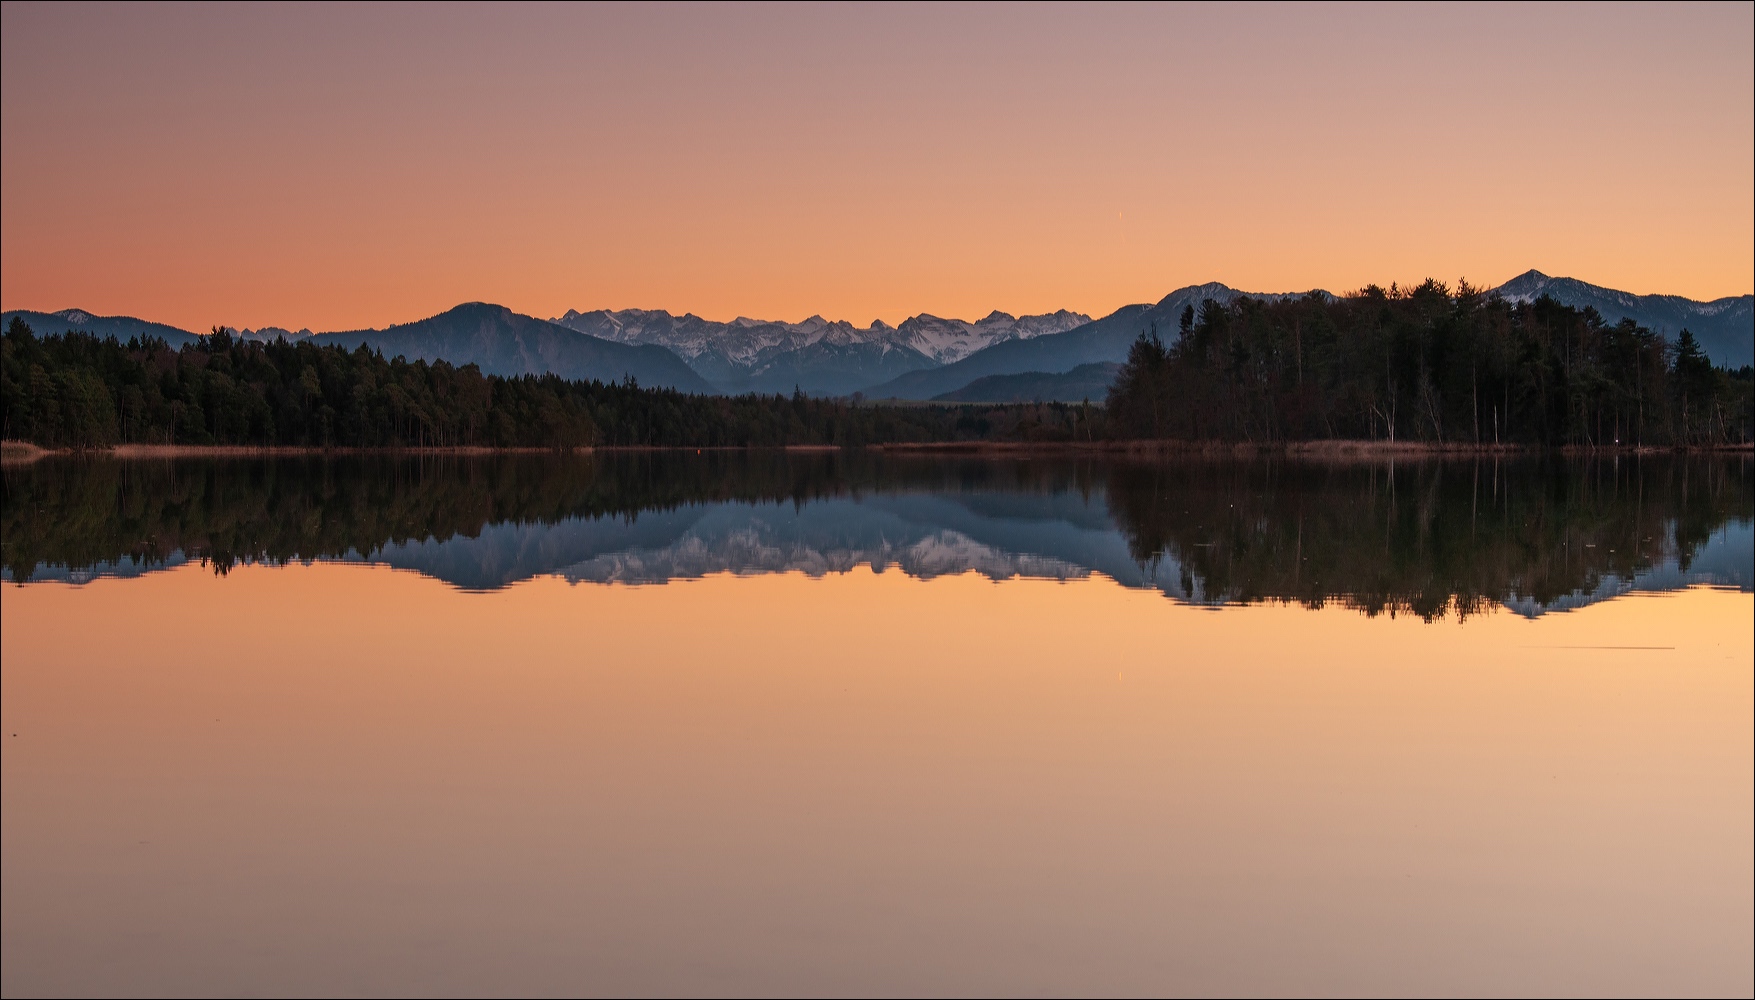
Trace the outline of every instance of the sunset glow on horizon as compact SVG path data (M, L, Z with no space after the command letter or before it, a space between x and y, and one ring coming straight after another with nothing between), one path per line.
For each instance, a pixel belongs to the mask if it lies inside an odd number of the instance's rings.
M1643 7L844 8L741 7L187 8L7 6L3 15L3 185L0 189L0 280L5 308L127 314L202 331L215 324L341 330L411 321L475 299L550 318L571 309L644 307L705 316L897 322L919 312L968 318L1072 309L1096 316L1205 280L1253 291L1354 288L1434 277L1494 286L1529 268L1629 291L1706 299L1750 293L1755 269L1755 17L1749 4Z
M0 2L0 734L0 995L1755 995L1755 3L1569 3L196 3Z

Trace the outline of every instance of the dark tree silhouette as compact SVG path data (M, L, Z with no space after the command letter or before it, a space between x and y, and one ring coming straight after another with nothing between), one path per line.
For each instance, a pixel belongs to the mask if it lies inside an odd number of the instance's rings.
M1368 287L1349 297L1310 296L1272 301L1246 298L1184 310L1175 343L1162 344L1155 329L1142 332L1108 397L1112 435L1129 438L1271 442L1340 439L1600 447L1622 445L1707 446L1747 443L1755 438L1755 378L1748 367L1733 372L1713 367L1686 329L1668 346L1662 337L1629 321L1608 326L1594 310L1569 308L1547 298L1520 304L1485 295L1464 283L1454 290L1430 280L1412 289Z
M129 443L381 448L459 446L565 448L580 446L732 447L1008 440L1062 440L1103 434L1087 414L1068 404L885 406L791 395L700 396L635 384L567 381L553 376L486 376L474 365L390 359L362 345L354 350L279 340L268 344L240 340L221 328L179 351L156 339L120 341L73 333L40 338L16 317L0 341L0 408L6 437L53 447L92 447Z

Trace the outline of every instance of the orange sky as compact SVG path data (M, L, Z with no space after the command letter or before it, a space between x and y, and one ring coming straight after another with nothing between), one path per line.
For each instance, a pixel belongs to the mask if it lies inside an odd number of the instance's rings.
M134 314L200 330L215 324L339 329L406 321L478 298L548 317L572 308L660 307L709 317L900 319L920 311L959 316L1072 308L1097 315L1205 279L1263 291L1461 276L1490 285L1531 267L1619 288L1706 298L1750 292L1755 279L1755 22L1751 6L1363 8L433 8L70 8L4 5L0 194L0 306Z

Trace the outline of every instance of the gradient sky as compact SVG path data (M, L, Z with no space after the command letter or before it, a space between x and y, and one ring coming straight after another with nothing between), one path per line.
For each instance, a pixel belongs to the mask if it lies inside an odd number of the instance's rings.
M205 329L214 324L342 329L407 321L477 298L546 317L574 308L663 308L714 317L900 319L920 311L961 317L1070 308L1097 315L1207 279L1263 291L1458 277L1493 285L1530 267L1624 289L1708 298L1749 292L1755 283L1755 23L1751 4L1643 7L710 7L62 7L9 2L3 7L0 169L0 294L5 308L88 308Z

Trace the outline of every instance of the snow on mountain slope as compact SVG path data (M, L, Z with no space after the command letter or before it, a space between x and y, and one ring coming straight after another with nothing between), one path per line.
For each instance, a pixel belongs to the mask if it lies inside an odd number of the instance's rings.
M1552 277L1531 269L1491 291L1510 301L1531 302L1545 295L1563 304L1579 308L1592 307L1610 324L1626 318L1672 339L1684 328L1691 330L1714 363L1737 367L1755 361L1755 296L1746 295L1726 297L1709 301L1699 301L1673 295L1639 295L1594 285L1573 278Z
M1183 307L1198 307L1206 298L1226 304L1243 294L1266 300L1311 293L1244 293L1216 281L1174 290L1154 305L1142 304L1125 306L1108 316L1067 329L1030 337L998 341L959 360L925 370L913 371L861 389L869 398L927 400L960 393L977 380L991 376L1060 374L1086 365L1123 362L1135 338L1155 326L1166 338L1174 335Z
M710 321L691 314L676 316L662 310L624 310L570 311L552 322L615 343L661 345L682 357L702 376L728 391L789 391L794 385L808 392L843 392L911 370L954 362L993 344L1057 333L1089 322L1089 317L1065 310L1045 315L1017 317L996 310L977 322L920 314L895 327L878 320L863 328L815 315L796 323L739 317L729 322Z
M957 319L943 319L924 313L904 321L897 331L906 344L940 364L953 363L994 344L1012 340L1021 340L1065 331L1090 322L1090 317L1063 309L1051 314L1017 317L996 310L974 323Z
M40 336L48 336L72 331L89 334L96 337L114 337L123 342L138 336L162 338L173 348L199 341L196 333L167 325L128 316L100 316L81 309L74 308L50 312L26 310L10 310L0 314L0 326L8 324L15 318L22 320Z

